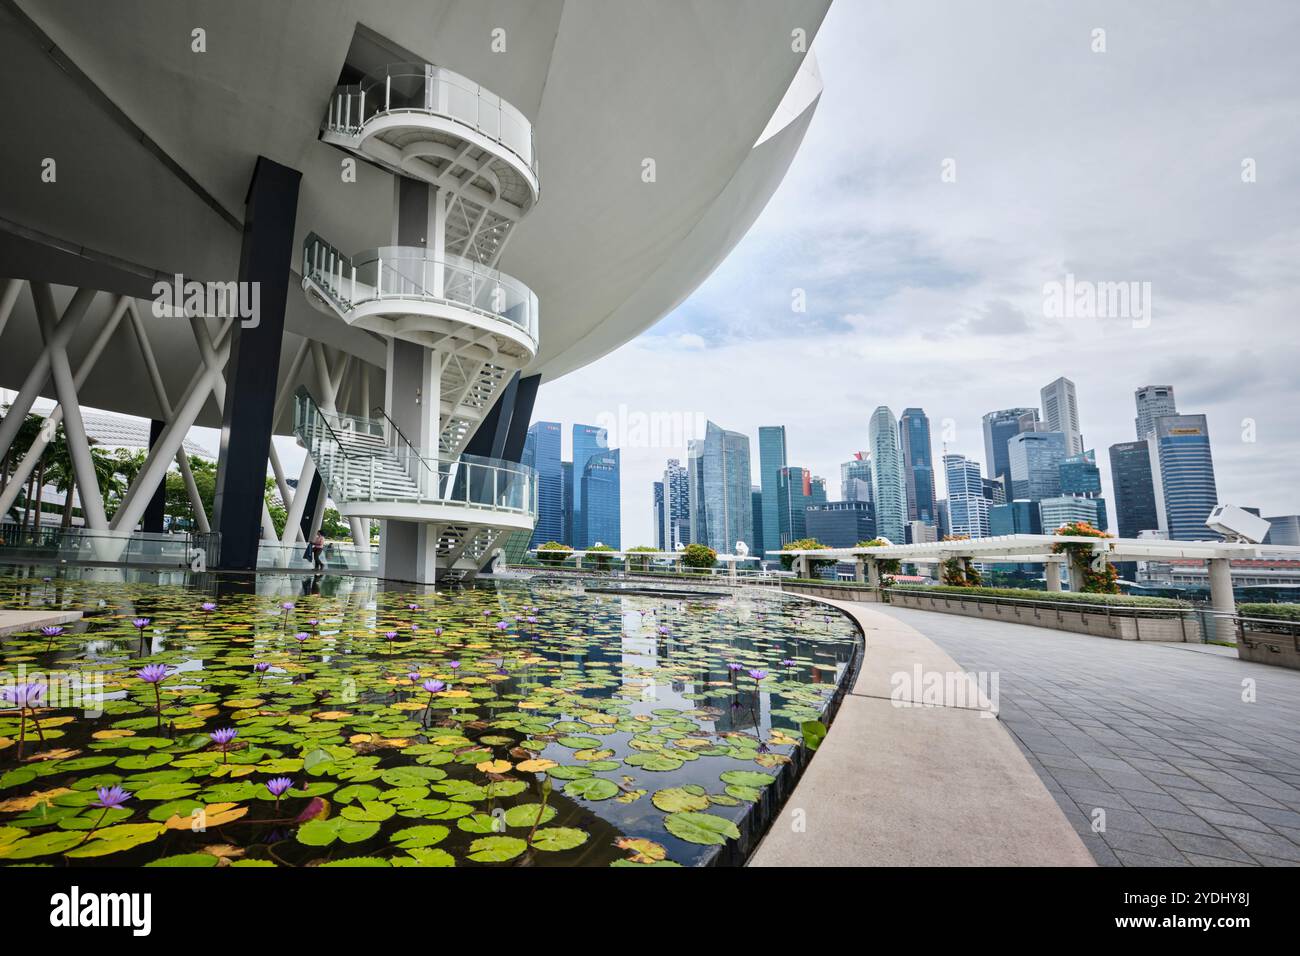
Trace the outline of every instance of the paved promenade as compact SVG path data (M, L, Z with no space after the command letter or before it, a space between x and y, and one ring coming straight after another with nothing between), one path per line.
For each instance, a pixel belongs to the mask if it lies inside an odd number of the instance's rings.
M1094 865L1090 854L1004 726L981 709L977 688L965 688L963 698L943 706L903 706L891 699L893 675L921 669L927 673L955 673L960 669L950 656L914 628L873 610L876 605L837 604L856 616L865 631L866 651L863 666L818 752L752 858L753 866L977 866ZM912 686L903 696L907 703L924 701L923 688Z
M1127 642L933 612L870 604L871 609L921 631L967 670L999 672L1000 717L1093 855L1101 865L1300 865L1300 672L1241 661L1233 653L1207 646ZM1105 813L1105 831L1093 832L1092 821L1098 808Z

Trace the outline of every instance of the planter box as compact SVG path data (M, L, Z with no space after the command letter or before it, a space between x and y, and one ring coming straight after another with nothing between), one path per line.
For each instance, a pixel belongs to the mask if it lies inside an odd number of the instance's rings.
M820 586L812 584L796 583L787 583L783 582L780 589L786 593L805 595L831 599L855 602L870 603L878 602L879 598L877 592L865 586L860 588L840 586Z
M1238 635L1237 648L1240 659L1265 664L1300 669L1300 638L1294 633L1285 633L1263 630L1255 630L1247 627Z
M1077 607L1033 607L982 599L976 600L948 594L932 594L894 590L890 594L890 603L899 606L1044 627L1117 639L1168 642L1200 641L1200 633L1195 627L1186 628L1183 616L1175 613L1167 617L1137 617L1084 605Z

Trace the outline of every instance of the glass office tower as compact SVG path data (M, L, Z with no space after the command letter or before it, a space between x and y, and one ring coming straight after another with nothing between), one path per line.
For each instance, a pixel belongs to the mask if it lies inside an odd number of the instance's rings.
M935 485L931 446L930 424L925 412L919 408L906 408L899 421L900 441L902 451L907 502L907 521L920 521L932 525L935 520Z
M536 422L528 428L522 463L536 469L538 486L538 506L537 519L529 545L530 549L551 541L567 542L564 520L564 493L561 457L562 428L559 422Z
M787 456L786 431L784 426L761 426L759 430L760 484L762 513L761 538L765 549L777 549L781 541L778 500L780 476L780 470L788 465Z
M898 426L891 410L886 406L880 406L874 411L869 424L868 435L872 461L872 481L877 533L895 544L905 543L905 527L907 519L907 496Z

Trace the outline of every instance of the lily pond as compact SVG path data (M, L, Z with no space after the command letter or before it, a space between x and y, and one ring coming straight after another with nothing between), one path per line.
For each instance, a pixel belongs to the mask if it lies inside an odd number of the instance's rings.
M829 721L861 655L862 635L849 619L822 605L754 590L721 594L622 592L615 583L547 580L496 581L448 591L394 591L357 578L325 578L306 589L294 577L262 577L239 584L204 575L181 583L97 578L93 573L13 568L0 571L0 608L86 612L81 620L0 638L0 864L66 866L647 866L741 864L776 815Z

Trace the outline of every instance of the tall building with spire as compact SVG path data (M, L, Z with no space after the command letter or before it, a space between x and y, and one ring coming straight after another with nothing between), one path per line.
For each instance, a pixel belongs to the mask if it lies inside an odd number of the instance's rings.
M1149 385L1138 388L1135 392L1135 403L1137 414L1135 418L1135 431L1137 440L1145 441L1155 426L1155 422L1158 418L1177 414L1174 390L1172 386L1161 386Z

